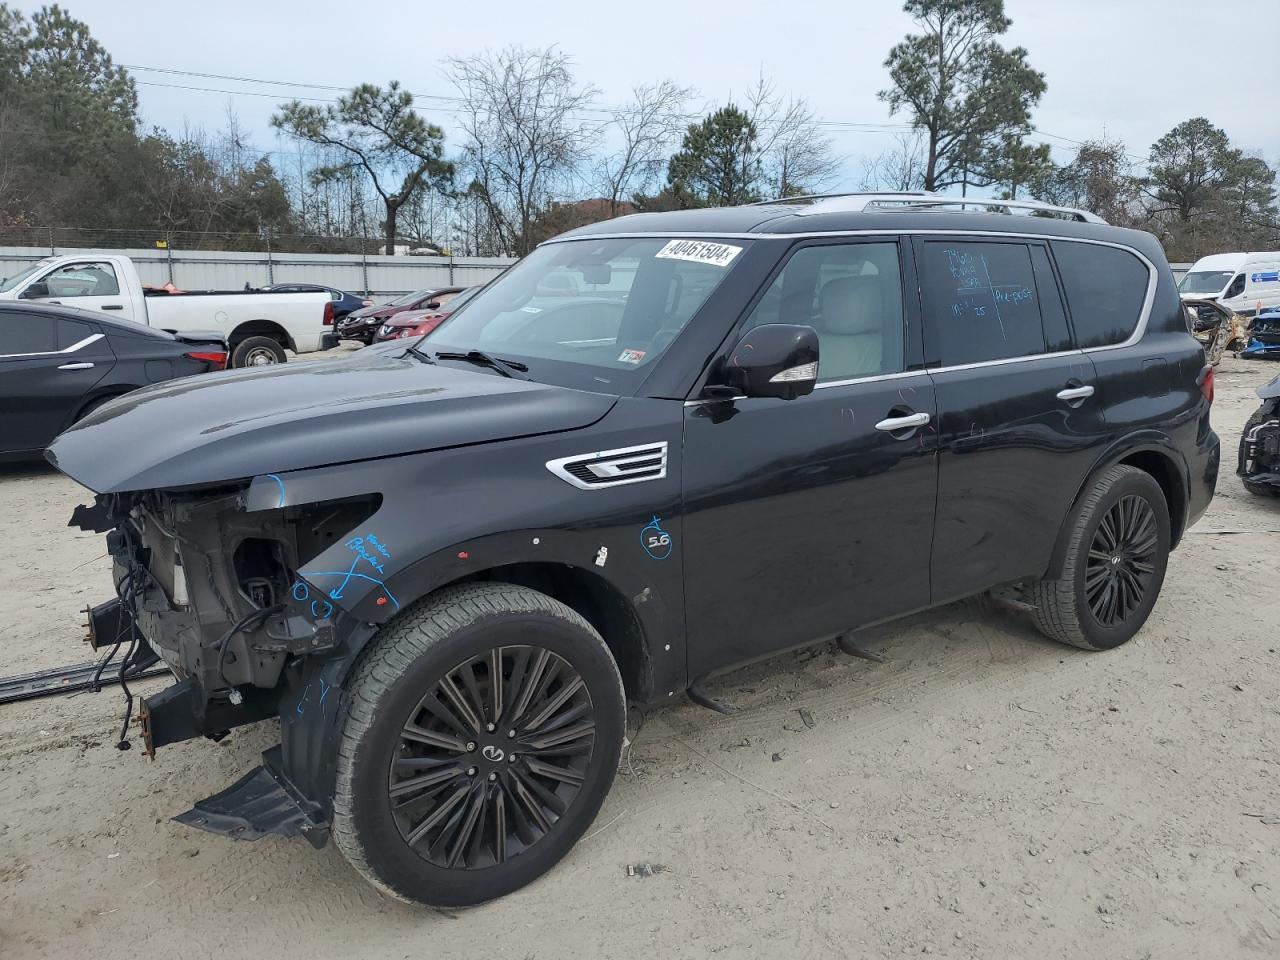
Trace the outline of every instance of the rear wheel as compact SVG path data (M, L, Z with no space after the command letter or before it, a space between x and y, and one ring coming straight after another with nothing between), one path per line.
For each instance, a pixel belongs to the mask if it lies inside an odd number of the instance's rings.
M236 368L269 365L285 363L287 359L284 349L277 341L265 336L250 336L237 343L232 350L231 365Z
M509 893L543 874L565 855L594 819L611 785L625 730L625 700L616 663L600 635L573 610L540 592L505 584L469 584L445 590L411 607L371 644L348 685L348 712L339 750L333 829L335 841L349 861L376 886L402 899L447 906L474 904Z
M106 397L100 397L86 404L76 415L73 423L78 423L98 409L116 397L108 396Z
M1030 593L1036 627L1052 638L1088 650L1112 649L1129 640L1144 625L1158 597L1163 582L1171 540L1168 507L1161 487L1149 474L1131 466L1121 465L1104 470L1077 506L1068 527L1065 558L1060 576L1033 583Z

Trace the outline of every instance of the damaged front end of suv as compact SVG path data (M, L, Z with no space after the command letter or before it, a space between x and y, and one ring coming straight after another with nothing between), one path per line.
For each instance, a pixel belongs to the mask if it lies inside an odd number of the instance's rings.
M264 476L248 482L187 490L98 495L93 506L78 508L71 523L86 530L106 533L118 598L91 610L91 637L98 648L130 638L135 663L154 653L170 668L178 682L140 703L141 745L151 757L157 748L199 737L220 739L235 727L281 715L282 743L265 754L263 767L177 819L195 826L248 839L265 832L302 836L322 845L329 816L322 799L332 794L332 763L314 762L333 753L323 745L334 734L337 712L328 695L377 626L353 616L338 601L369 593L375 605L396 605L380 581L391 552L374 534L357 532L379 507L381 496L375 493L288 505L281 478ZM246 818L242 810L249 799L274 805L272 814ZM301 573L303 569L344 566L343 577Z
M513 535L537 509L537 498L502 496L503 465L543 474L538 488L557 498L563 485L542 466L557 435L597 422L617 398L425 363L398 349L347 361L240 372L149 388L108 404L57 439L46 455L54 465L97 495L74 512L70 526L106 535L116 596L90 609L90 639L95 649L125 648L128 665L163 660L177 682L140 702L141 747L152 756L161 747L200 737L220 739L235 727L279 717L280 743L263 753L263 765L176 819L190 825L243 840L273 833L325 844L332 821L337 745L342 732L345 682L365 645L411 602L450 582L485 576L479 566L459 559L459 544L494 564L528 546L526 538ZM564 560L577 541L548 532L542 550L548 561Z
M1237 472L1246 488L1251 492L1260 495L1280 496L1280 375L1256 390L1262 402L1246 423L1241 439Z

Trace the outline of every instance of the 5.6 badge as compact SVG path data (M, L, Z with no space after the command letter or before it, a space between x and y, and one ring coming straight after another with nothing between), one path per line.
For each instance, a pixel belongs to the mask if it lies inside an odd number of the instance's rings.
M673 541L671 536L661 528L661 520L655 515L651 522L641 530L641 542L645 551L652 559L663 560L670 556L673 549Z

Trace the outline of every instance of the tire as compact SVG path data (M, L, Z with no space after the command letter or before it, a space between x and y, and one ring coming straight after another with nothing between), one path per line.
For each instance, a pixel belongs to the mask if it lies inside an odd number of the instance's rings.
M1264 402L1250 417L1243 428L1241 436L1241 444L1253 428L1272 419L1277 415L1276 411L1269 412L1269 408L1274 401L1268 401ZM1280 488L1273 485L1253 482L1248 477L1242 477L1242 483L1246 490L1255 496L1264 497L1280 497Z
M100 397L91 401L82 408L76 415L72 423L78 423L86 418L95 411L107 403L116 398L117 394L112 396Z
M250 336L238 342L233 348L231 362L232 368L279 364L285 363L287 359L284 349L277 341L265 336Z
M338 750L332 834L339 849L363 876L391 897L438 906L470 906L510 893L544 874L569 851L595 818L613 781L625 732L625 695L616 662L600 635L570 607L534 590L502 583L473 583L445 589L409 607L366 648L346 686L346 714ZM514 680L524 666L524 677L541 675L531 702L520 711L526 684ZM503 676L502 706L495 711L489 679L496 672ZM474 708L470 722L443 685ZM543 738L570 737L560 753ZM589 720L595 722L591 734L577 733ZM555 778L534 765L555 766ZM426 777L444 779L422 785Z
M1067 539L1061 575L1055 579L1043 579L1031 585L1029 600L1034 606L1032 617L1039 630L1051 638L1089 651L1112 649L1129 640L1144 625L1158 597L1165 574L1171 541L1170 516L1162 488L1149 474L1131 466L1119 465L1103 470L1076 507L1064 535Z

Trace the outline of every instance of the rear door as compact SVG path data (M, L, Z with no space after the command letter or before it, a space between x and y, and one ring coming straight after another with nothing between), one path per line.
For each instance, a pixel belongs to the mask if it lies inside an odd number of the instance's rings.
M937 397L939 437L938 494L931 578L935 603L966 596L1021 577L1039 575L1047 567L1063 517L1105 438L1106 427L1091 360L1072 343L1058 281L1045 243L1035 239L916 238L926 352Z
M683 529L690 673L693 677L929 604L928 573L936 484L933 387L921 364L917 318L904 291L912 288L910 249L892 241L813 242L797 247L744 322L743 331L764 323L812 324L819 334L819 384L810 395L789 401L761 398L686 403L683 478L685 506Z
M52 312L39 311L23 312L5 310L0 313L0 412L0 452L40 451L72 420L95 385L110 371L115 359L106 340L95 324L61 317Z

